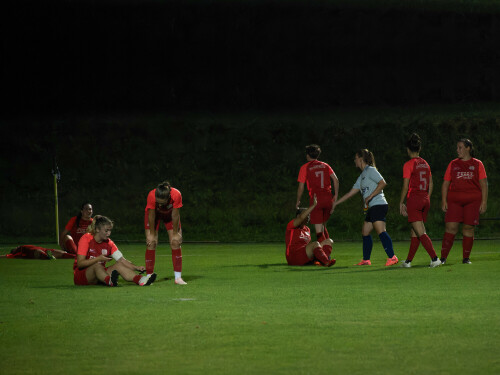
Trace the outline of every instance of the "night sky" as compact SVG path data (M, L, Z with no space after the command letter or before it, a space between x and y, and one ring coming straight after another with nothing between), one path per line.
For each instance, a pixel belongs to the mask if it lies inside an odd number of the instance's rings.
M5 103L9 115L76 113L96 113L112 111L159 112L207 110L233 111L258 109L273 110L350 107L360 105L414 105L430 103L450 103L498 101L500 84L500 14L451 9L427 10L377 6L367 7L346 6L345 2L227 1L49 1L7 2L3 34L2 89L8 98Z

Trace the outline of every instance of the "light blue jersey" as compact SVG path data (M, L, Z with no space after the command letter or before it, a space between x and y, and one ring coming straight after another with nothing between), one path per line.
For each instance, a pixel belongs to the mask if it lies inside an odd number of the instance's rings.
M377 169L371 166L366 166L362 172L353 186L353 189L359 189L362 195L364 200L375 190L378 184L383 178L381 174L377 170ZM369 207L374 207L372 206L387 204L383 191L382 191L370 200Z

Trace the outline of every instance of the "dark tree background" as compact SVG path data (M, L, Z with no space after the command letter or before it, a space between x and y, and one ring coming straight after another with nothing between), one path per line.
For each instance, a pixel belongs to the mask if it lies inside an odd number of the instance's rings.
M68 1L8 1L3 3L2 44L2 206L1 224L3 237L42 236L51 230L52 211L50 169L55 155L63 169L61 226L84 198L96 202L99 212L111 215L130 233L140 234L146 192L166 177L182 188L188 202L186 209L199 230L191 238L276 239L290 211L304 144L314 142L322 144L325 159L348 174L354 146L370 147L395 167L384 173L399 179L404 155L403 141L409 131L422 129L437 154L446 149L445 155L427 155L436 160L438 171L454 156L454 136L479 134L478 149L485 149L486 138L477 129L482 126L498 132L500 73L500 6L478 3L473 7L458 1L439 2L347 1ZM229 219L235 226L228 229L221 224ZM28 229L21 227L24 220L31 222ZM476 114L477 106L488 110ZM267 210L256 210L255 206L266 206ZM392 194L397 199L398 184ZM356 233L346 226L345 233ZM353 183L347 178L344 188ZM362 128L363 138L355 131Z

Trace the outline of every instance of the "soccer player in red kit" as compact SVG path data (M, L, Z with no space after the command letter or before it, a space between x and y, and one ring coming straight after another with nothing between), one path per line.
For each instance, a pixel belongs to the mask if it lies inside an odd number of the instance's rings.
M80 239L87 231L88 226L92 223L92 219L93 209L91 203L86 202L81 205L81 209L78 215L71 218L66 225L64 230L60 235L59 242L61 249L69 253L76 254L77 250L78 243Z
M4 255L0 256L12 259L38 259L42 260L65 259L74 259L76 256L76 254L72 254L61 250L55 249L44 248L39 246L31 245L21 245L12 250L9 254Z
M473 246L475 226L479 224L479 215L485 213L487 209L488 187L486 171L482 162L474 157L474 148L472 142L468 139L462 138L457 143L457 152L458 158L451 161L446 170L442 187L442 209L445 213L445 232L442 243L441 256L441 263L445 263L459 228L459 223L463 223L462 228L463 238L462 242L463 252L463 264L470 264L470 254Z
M430 199L433 189L433 181L430 167L426 161L419 156L421 149L421 140L419 134L413 133L410 137L407 143L407 152L410 160L404 164L403 171L403 184L400 202L400 213L404 216L408 216L408 222L411 223L411 239L409 252L405 262L401 263L401 267L409 268L418 248L421 242L431 259L430 267L433 268L442 264L438 258L430 238L426 233L425 224L430 206ZM406 206L404 201L406 197Z
M300 168L298 179L299 183L297 193L296 208L299 208L301 199L304 189L304 184L307 184L310 198L310 205L312 204L313 196L316 195L318 203L310 215L310 222L314 224L317 240L321 243L326 239L330 238L329 234L326 228L326 223L333 211L333 202L338 198L339 185L339 181L332 168L326 163L317 160L321 152L320 146L313 144L306 146L306 155L307 163ZM328 256L331 252L331 247L327 246L325 252ZM334 195L332 196L331 180L333 181L334 189Z
M154 281L157 275L143 276L135 273L145 271L145 266L137 266L125 259L121 252L109 237L114 223L108 218L97 214L89 228L89 232L81 237L78 247L77 257L76 257L73 268L74 272L74 285L91 285L99 283L109 286L117 286L118 276L120 275L127 281L133 282L140 286L150 286ZM104 265L113 258L115 262L110 268Z
M317 241L311 242L310 230L306 225L308 221L310 213L314 210L317 205L317 201L316 196L314 196L310 207L306 209L298 209L296 217L288 223L286 230L286 257L288 265L303 265L311 263L315 258L319 261L321 265L329 267L335 264L335 259L330 260L328 255L323 250L326 245L331 248L333 241L325 238L321 244Z
M146 241L147 246L145 255L146 271L148 275L152 274L154 270L155 260L155 253L158 242L158 232L161 220L163 221L168 234L172 255L172 259L174 271L175 284L180 285L184 285L188 284L181 278L182 266L182 253L181 249L182 239L182 233L179 210L182 206L182 196L180 191L170 186L169 181L164 181L158 185L156 189L151 190L148 195L144 221Z

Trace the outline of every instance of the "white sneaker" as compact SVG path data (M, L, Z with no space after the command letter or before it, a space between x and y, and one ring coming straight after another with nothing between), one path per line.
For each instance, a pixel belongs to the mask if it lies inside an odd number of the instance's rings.
M405 268L411 268L411 262L408 262L408 263L405 261L401 263L400 267Z
M157 275L155 274L157 273L151 273L153 274L146 275L141 277L141 278L139 281L139 285L142 286L150 286L155 280Z
M431 260L429 267L432 268L434 268L440 266L442 263L440 259L439 258L435 261L433 261Z
M187 285L187 284L183 279L179 277L180 278L176 278L175 280L175 284L180 285Z

